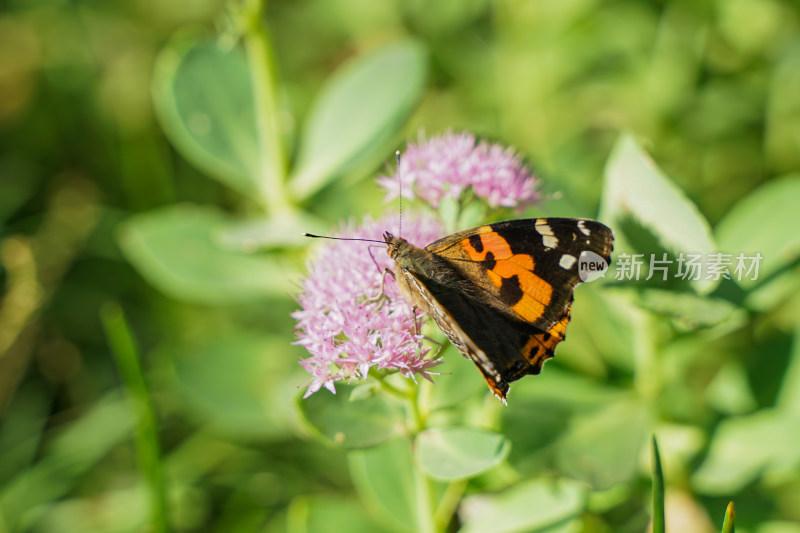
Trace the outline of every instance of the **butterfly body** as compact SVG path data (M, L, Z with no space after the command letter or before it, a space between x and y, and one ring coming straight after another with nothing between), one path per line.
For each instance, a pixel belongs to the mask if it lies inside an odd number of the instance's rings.
M395 275L400 291L412 305L428 313L459 351L476 364L493 392L505 403L510 383L526 375L539 373L545 360L553 356L555 347L565 336L575 286L581 281L578 266L589 251L609 263L613 240L611 230L598 222L585 219L541 218L500 222L456 233L420 248L388 233L384 235L389 255L395 262Z

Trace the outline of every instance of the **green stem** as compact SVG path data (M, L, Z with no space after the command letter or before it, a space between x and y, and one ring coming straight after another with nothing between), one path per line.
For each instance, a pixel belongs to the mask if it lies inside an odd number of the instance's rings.
M452 519L457 509L467 485L467 481L463 480L449 483L439 503L434 515L434 522L438 531L446 531L448 526Z
M435 533L438 531L436 525L433 508L430 481L418 465L414 465L413 471L415 486L417 525L416 530L421 533Z
M285 185L287 170L287 165L280 130L275 80L275 63L265 25L262 24L263 4L262 0L244 0L243 12L245 24L243 39L252 77L256 123L258 136L261 174L258 184L262 200L273 216L290 212L293 208L290 202Z
M169 531L167 508L167 502L156 417L139 360L139 354L134 340L122 310L117 304L109 303L101 308L101 318L103 326L136 419L136 444L141 474L144 479L150 502L150 532L163 533Z

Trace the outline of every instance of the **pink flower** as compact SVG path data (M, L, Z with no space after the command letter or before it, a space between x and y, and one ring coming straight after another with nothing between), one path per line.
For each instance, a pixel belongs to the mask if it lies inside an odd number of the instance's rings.
M418 144L410 144L401 156L399 174L402 181L403 195L412 200L416 195L436 208L442 199L447 196L458 199L462 193L471 187L476 196L485 200L492 207L523 208L539 201L539 194L536 189L538 182L513 149L482 141L476 145L475 136L467 133L457 134L449 132L441 136L431 138ZM399 194L398 177L380 177L377 182L388 191L387 199L396 198Z
M296 329L297 344L306 348L310 355L299 363L313 376L304 398L324 387L335 394L335 381L366 378L370 368L395 370L410 378L417 374L431 380L428 369L440 363L439 359L426 357L431 349L422 345L422 336L416 334L412 308L399 294L395 281L387 274L384 283L384 298L375 299L379 294L385 269L393 265L383 246L373 246L366 242L330 240L321 246L314 261L310 264L308 277L304 280L298 300L301 308L292 315L298 322ZM403 237L420 247L426 245L442 236L441 226L429 217L403 220ZM382 240L382 233L390 228L393 216L379 221L366 220L359 228L344 227L337 236Z

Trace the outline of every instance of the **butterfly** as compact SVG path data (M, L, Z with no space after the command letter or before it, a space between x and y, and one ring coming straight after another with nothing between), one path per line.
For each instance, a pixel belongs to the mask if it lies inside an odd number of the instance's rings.
M564 339L575 288L588 268L599 272L608 267L613 246L613 233L608 227L594 220L569 218L540 218L513 220L485 225L453 234L420 248L388 232L383 235L389 255L396 265L394 275L401 292L412 306L426 312L460 352L475 363L495 395L505 404L510 383L527 375L540 373L544 362L553 356L556 345Z

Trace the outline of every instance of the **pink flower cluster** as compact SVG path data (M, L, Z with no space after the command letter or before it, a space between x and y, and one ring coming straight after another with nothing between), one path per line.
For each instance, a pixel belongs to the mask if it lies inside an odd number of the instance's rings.
M458 134L450 132L416 144L410 144L401 156L399 173L404 197L411 199L418 197L437 208L443 197L459 198L470 187L476 196L483 199L492 207L523 208L539 201L538 181L513 149L482 141L477 144L475 136L467 133ZM388 191L388 199L398 197L400 189L397 177L380 177L377 182Z
M331 240L323 243L311 265L298 299L301 309L291 315L298 321L296 329L298 344L306 348L311 355L300 363L313 377L305 398L324 387L335 393L334 382L358 378L365 379L371 367L399 371L408 378L418 374L430 380L428 369L438 364L440 360L426 357L431 349L422 345L422 336L416 334L412 308L400 295L393 279L387 274L383 286L385 298L376 299L380 292L384 272L391 262L384 247L376 246L364 242ZM430 217L403 220L403 237L413 244L424 246L442 236L441 226ZM390 226L389 220L367 221L358 228L344 227L338 236L382 240L382 235Z

